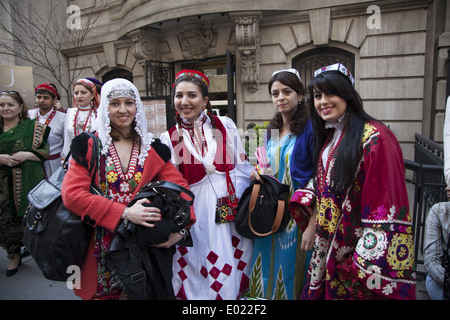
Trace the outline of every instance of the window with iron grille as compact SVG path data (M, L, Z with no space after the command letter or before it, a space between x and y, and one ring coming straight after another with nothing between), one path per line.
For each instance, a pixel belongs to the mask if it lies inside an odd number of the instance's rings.
M151 97L171 97L171 92L172 86L174 79L174 71L173 64L171 63L156 61L152 61L146 60L146 96Z
M292 67L299 71L302 81L306 88L314 74L314 71L325 66L337 63L341 63L346 66L349 71L355 76L354 69L354 54L341 48L325 47L311 49L301 54L300 54L292 59ZM309 94L306 94L305 100L309 99Z

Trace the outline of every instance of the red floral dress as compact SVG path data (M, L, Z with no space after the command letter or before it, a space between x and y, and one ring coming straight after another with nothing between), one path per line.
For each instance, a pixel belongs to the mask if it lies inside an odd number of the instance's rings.
M316 189L317 213L315 246L308 273L308 280L302 295L302 299L415 299L414 249L411 218L404 174L404 164L401 149L395 137L388 129L378 122L369 122L365 124L362 142L363 153L353 181L349 188L340 194L330 192L330 173L334 165L334 154L339 142L329 154L327 163L323 166L321 156L317 166ZM296 191L300 203L309 204L311 189L300 190ZM294 212L294 217L299 224L305 216Z

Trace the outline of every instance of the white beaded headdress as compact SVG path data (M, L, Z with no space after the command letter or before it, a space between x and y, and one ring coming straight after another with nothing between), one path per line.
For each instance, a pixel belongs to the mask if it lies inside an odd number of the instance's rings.
M338 71L347 77L354 86L355 81L353 76L349 71L343 64L339 63L334 63L336 64L329 65L316 70L314 74L314 77L318 76L320 73L328 71Z
M143 166L146 158L151 147L151 143L154 141L153 134L147 131L147 121L140 96L138 91L134 84L125 79L117 78L106 82L102 87L101 94L100 104L98 109L98 113L94 128L98 133L103 146L101 154L106 155L112 140L110 134L111 130L109 114L109 104L110 100L121 97L128 97L134 99L137 108L136 117L135 115L136 125L135 130L141 138L141 146L138 164Z

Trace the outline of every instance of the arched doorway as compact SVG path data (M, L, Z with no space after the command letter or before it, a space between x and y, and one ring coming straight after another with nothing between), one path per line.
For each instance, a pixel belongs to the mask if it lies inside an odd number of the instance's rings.
M354 71L355 59L354 54L341 48L329 47L322 47L309 50L298 55L292 59L292 67L298 70L305 86L308 86L309 82L313 76L314 71L322 67L336 63L341 63L346 66L349 71L355 76L355 69Z
M131 82L133 82L133 76L132 72L129 71L124 69L118 68L117 68L107 72L107 73L102 76L102 82L104 83L108 81L109 80L117 78L123 78L130 81Z

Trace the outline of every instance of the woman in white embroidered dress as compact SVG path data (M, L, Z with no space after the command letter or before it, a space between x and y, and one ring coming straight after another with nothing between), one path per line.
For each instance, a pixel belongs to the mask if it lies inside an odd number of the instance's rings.
M75 82L73 96L74 107L67 110L67 114L64 133L64 146L61 153L62 161L69 152L72 139L83 132L91 132L97 116L97 110L100 102L100 98L97 91L96 86L90 79L80 79Z
M209 79L201 72L190 70L183 70L177 74L174 86L174 104L177 111L177 125L161 135L161 141L169 146L172 152L172 161L187 180L191 191L195 193L194 208L196 215L196 222L190 230L193 241L193 247L178 247L174 257L173 270L173 283L175 295L180 299L237 299L248 287L249 280L248 276L253 244L252 240L243 238L237 233L233 222L238 199L250 182L249 177L252 167L247 160L237 129L233 121L229 118L207 115L204 110L209 106L208 95Z

